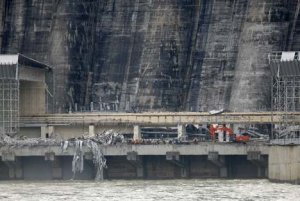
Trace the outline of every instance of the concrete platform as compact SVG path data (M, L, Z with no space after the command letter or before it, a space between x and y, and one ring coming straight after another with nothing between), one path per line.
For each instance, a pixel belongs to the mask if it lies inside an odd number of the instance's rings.
M269 155L269 147L267 144L259 143L248 144L228 143L222 143L202 142L197 144L191 144L187 145L181 144L176 145L176 144L140 145L123 144L117 145L108 145L102 146L103 154L106 156L126 156L128 152L136 151L138 155L166 155L167 152L178 152L182 155L208 155L209 152L217 152L221 155L247 155L248 152L259 151L263 155ZM69 156L73 155L74 151L74 147L70 145L66 151L62 150L61 146L24 146L22 147L0 147L0 156L6 153L12 153L16 156L43 156L47 153L51 152L58 156ZM88 147L84 146L83 149L85 152L89 152Z

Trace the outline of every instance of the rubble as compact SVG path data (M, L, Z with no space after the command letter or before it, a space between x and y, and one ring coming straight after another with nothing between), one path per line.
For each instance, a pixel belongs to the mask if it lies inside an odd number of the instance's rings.
M93 162L95 166L97 171L96 172L95 180L100 181L98 180L103 180L103 168L107 168L106 161L102 151L102 146L109 145L114 145L118 143L125 143L124 136L112 130L108 130L100 134L98 134L94 137L89 137L82 140L76 140L75 143L75 150L72 163L72 170L74 174L74 178L77 172L82 172L84 167L83 165L84 163L83 155L84 155L83 151L82 146L86 146L89 148L93 155ZM69 144L69 141L65 141L62 145L62 150L66 150Z
M36 138L25 138L21 137L17 138L13 138L9 136L5 135L0 135L0 145L1 147L6 146L10 148L22 147L29 146L31 147L36 146L59 146L61 143L61 141L56 139L46 138L48 139Z
M12 137L5 135L0 135L0 147L8 147L9 149L25 147L44 146L60 146L62 151L62 152L66 152L69 147L75 147L73 156L72 165L73 178L75 178L76 173L81 173L84 169L84 147L86 146L92 152L93 156L93 162L96 167L96 173L95 180L103 180L103 169L107 167L105 158L103 154L102 147L108 145L114 145L118 143L125 143L124 136L118 133L113 130L109 130L102 133L95 135L95 137L88 137L84 136L80 138L74 138L66 140L61 140L49 138L44 139L40 138Z

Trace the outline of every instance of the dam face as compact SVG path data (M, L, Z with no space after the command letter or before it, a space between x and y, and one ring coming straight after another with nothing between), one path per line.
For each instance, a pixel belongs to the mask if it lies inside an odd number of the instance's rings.
M300 137L299 130L300 115L299 110L300 90L298 70L300 50L299 20L300 2L296 0L137 0L124 1L106 0L26 0L1 0L0 5L0 77L0 179L155 179L184 178L255 178L268 177L274 181L284 181L299 182L298 147L293 149L294 143L280 147L268 140L274 136L293 139ZM188 126L198 132L196 137L186 135ZM118 130L108 139L103 139L110 129ZM255 130L258 123L266 133L262 134ZM122 143L110 143L119 136ZM161 128L158 132L153 132L152 126ZM276 69L271 62L281 62ZM238 137L249 137L238 143ZM273 54L281 58L270 59ZM214 141L217 133L219 142Z
M0 30L1 36L0 45L2 54L20 52L54 67L55 95L54 112L64 112L70 110L86 111L91 109L101 111L205 111L224 108L240 111L269 109L269 89L265 82L271 78L266 70L268 52L287 50L290 43L292 50L297 50L298 35L293 33L297 26L292 29L297 6L297 1L269 0L252 0L224 1L194 0L180 1L166 0L112 1L93 0L89 1L67 0L63 1L41 0L24 1L20 0L3 0L0 4L1 17Z

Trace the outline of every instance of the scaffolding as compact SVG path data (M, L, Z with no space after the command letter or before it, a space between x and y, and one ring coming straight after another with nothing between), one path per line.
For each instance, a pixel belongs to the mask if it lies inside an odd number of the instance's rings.
M19 81L14 79L5 79L1 78L0 81L0 114L1 114L0 118L0 122L1 134L5 133L6 134L13 135L17 133L19 128Z
M19 130L19 123L21 108L28 110L32 113L38 110L43 111L47 111L47 105L43 107L44 98L38 95L42 96L46 93L40 93L35 89L38 87L51 84L52 83L48 81L52 79L45 76L51 71L50 67L37 61L20 54L14 55L0 55L0 135L6 135L13 136L17 134ZM29 87L29 91L23 90L23 95L21 92L22 86L20 89L20 85L24 86L27 82L26 87ZM21 105L20 100L23 100L22 104Z
M276 53L269 56L271 75L272 75L271 104L273 113L282 112L282 120L280 124L273 125L272 138L300 138L300 126L296 125L296 123L290 120L296 117L291 116L291 112L300 112L300 62L298 59L298 53L288 52L291 56L289 60L282 59L281 54Z
M273 111L278 111L287 113L288 112L293 112L300 111L300 76L285 76L281 77L273 77L272 98Z

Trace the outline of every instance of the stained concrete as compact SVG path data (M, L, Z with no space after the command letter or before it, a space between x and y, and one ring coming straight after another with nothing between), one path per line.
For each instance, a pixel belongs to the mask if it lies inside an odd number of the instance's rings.
M274 145L270 147L269 162L269 178L271 181L286 182L298 184L300 184L300 146L298 145L292 146L294 145L278 146Z
M8 180L9 178L9 167L2 161L0 161L0 180Z
M29 157L23 158L22 159L23 174L23 178L26 180L51 180L52 178L52 167L50 162L44 160L44 157L30 156Z
M207 156L193 156L189 158L190 166L190 178L218 178L219 176L219 167L216 166L209 161L207 160Z
M148 157L144 157L145 173L145 177L149 179L165 179L176 178L180 178L180 168L177 166L167 161L166 161L165 157L161 156L146 156Z
M208 159L207 155L181 156L175 160L171 160L164 155L148 155L146 156L139 156L140 160L136 161L128 160L127 156L107 156L107 167L104 171L104 179L164 179L197 178L264 178L267 176L260 174L258 167L253 163L247 159L247 156L240 156L236 155L228 156L222 156L222 166ZM53 180L51 179L64 180L74 179L79 180L93 180L95 177L95 166L91 160L84 160L84 170L80 173L73 174L72 169L72 156L56 156L52 157L32 156L28 156L24 157L16 157L14 161L0 161L0 179L7 180L11 179L40 180ZM269 167L265 166L263 172ZM271 174L274 174L273 171L271 168Z
M54 66L55 92L54 109L58 112L72 110L85 111L90 109L105 111L125 111L164 110L173 111L184 110L195 111L229 107L238 110L247 110L268 107L267 87L257 91L261 83L269 79L266 68L267 59L266 54L275 50L283 50L287 44L288 28L293 22L296 5L295 1L273 0L197 0L177 1L171 0L109 1L95 0L88 1L70 0L59 1L47 0L2 0L0 4L1 15L0 32L0 41L1 53L15 53L19 52ZM296 34L293 41L298 41L300 35ZM244 87L247 94L240 89ZM241 106L246 101L245 108ZM235 99L241 97L240 101Z
M246 156L229 156L231 157L226 157L228 169L228 174L229 178L259 178L258 172L258 168L254 164L249 161L248 161Z
M107 157L107 164L108 168L106 169L105 170L105 178L110 179L132 179L137 178L137 170L135 166L127 161L126 157L122 156L118 156L116 157Z

